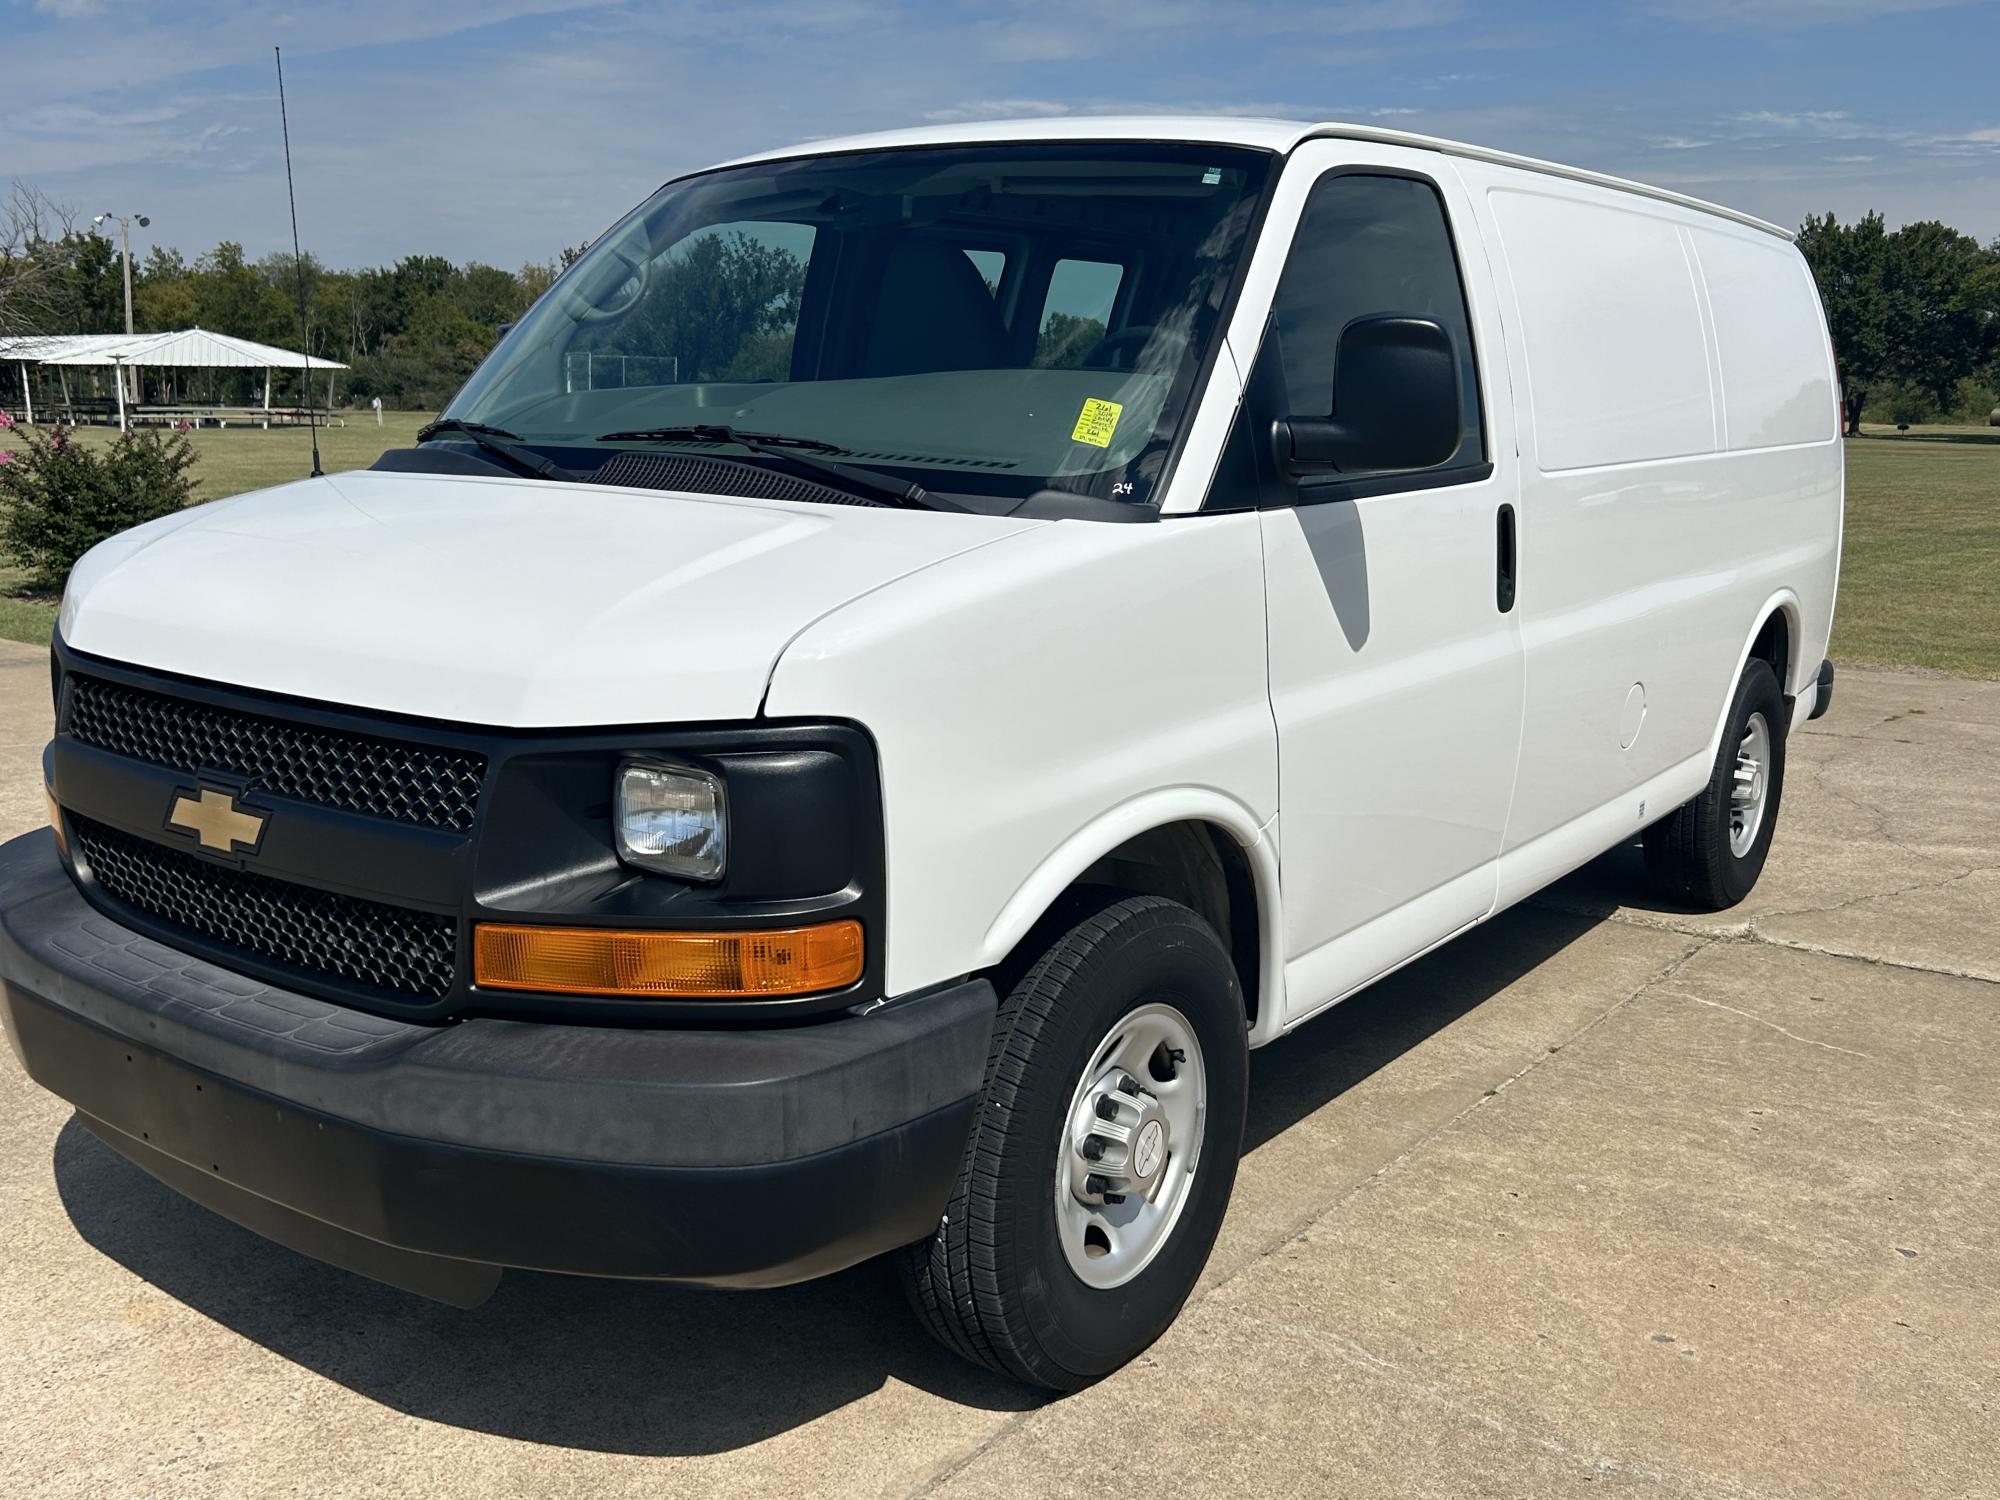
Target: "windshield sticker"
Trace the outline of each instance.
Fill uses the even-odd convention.
[[[1071,436],[1073,441],[1103,448],[1109,448],[1124,408],[1120,403],[1095,398],[1085,399]]]

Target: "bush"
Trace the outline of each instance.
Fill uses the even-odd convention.
[[[1990,413],[2000,402],[2000,389],[1990,382],[1968,377],[1960,382],[1952,408],[1947,415],[1951,421],[1975,425],[1985,425]]]
[[[141,523],[183,509],[192,499],[191,469],[197,456],[187,438],[179,433],[127,432],[100,452],[72,440],[66,430],[57,427],[51,435],[30,434],[0,466],[0,550],[29,571],[36,585],[58,592],[76,561],[96,543]]]
[[[1896,388],[1890,393],[1885,403],[1887,421],[1896,424],[1918,425],[1937,421],[1940,414],[1931,394],[1905,384]]]

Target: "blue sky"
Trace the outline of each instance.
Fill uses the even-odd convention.
[[[1361,120],[1519,150],[1667,185],[1792,224],[1808,211],[1882,209],[1893,222],[1939,217],[1987,241],[2000,236],[2000,5],[1990,0],[1650,0],[1495,5],[1466,0],[1148,0],[1030,0],[974,7],[941,0],[752,0],[658,4],[585,0],[247,0],[169,5],[140,0],[0,0],[0,175],[30,182],[87,213],[107,209],[153,216],[146,237],[193,254],[229,237],[258,255],[288,240],[270,46],[284,44],[304,243],[334,265],[377,263],[420,251],[513,266],[594,234],[666,177],[734,154],[827,134],[987,116],[1172,110]]]

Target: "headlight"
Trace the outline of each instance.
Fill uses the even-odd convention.
[[[685,766],[635,760],[622,763],[617,773],[615,793],[615,829],[618,855],[629,865],[693,881],[718,882],[726,869],[727,817],[723,784],[715,775]]]

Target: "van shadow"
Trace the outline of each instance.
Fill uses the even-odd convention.
[[[1261,1146],[1499,994],[1600,925],[1619,906],[1635,903],[1643,873],[1635,876],[1636,861],[1622,848],[1579,871],[1553,890],[1565,892],[1560,900],[1540,899],[1514,907],[1367,988],[1306,1025],[1253,1053],[1244,1151]]]
[[[1872,441],[1985,445],[2000,445],[2000,430],[1988,432],[1931,432],[1915,430],[1908,432],[1859,434],[1863,439]]]
[[[747,1294],[510,1271],[491,1300],[471,1311],[453,1309],[317,1262],[256,1236],[171,1191],[108,1147],[73,1116],[58,1134],[53,1153],[56,1184],[65,1211],[87,1243],[194,1310],[278,1355],[398,1411],[426,1420],[556,1446],[646,1456],[688,1456],[731,1451],[809,1423],[898,1380],[960,1405],[1008,1413],[1039,1405],[1045,1396],[964,1364],[935,1344],[906,1312],[888,1261],[876,1261],[812,1284]]]
[[[544,1444],[623,1454],[687,1456],[731,1451],[809,1423],[898,1380],[944,1400],[989,1411],[1030,1410],[1047,1397],[965,1365],[933,1343],[903,1309],[891,1266],[880,1260],[805,1286],[758,1293],[730,1293],[512,1272],[480,1309],[457,1311],[326,1266],[256,1236],[177,1195],[104,1145],[73,1117],[58,1134],[52,1159],[60,1201],[84,1241],[194,1310],[288,1360],[409,1416]],[[1598,915],[1540,906],[1516,908],[1348,1001],[1310,1026],[1255,1053],[1246,1150],[1268,1141],[1489,999],[1598,925]]]

